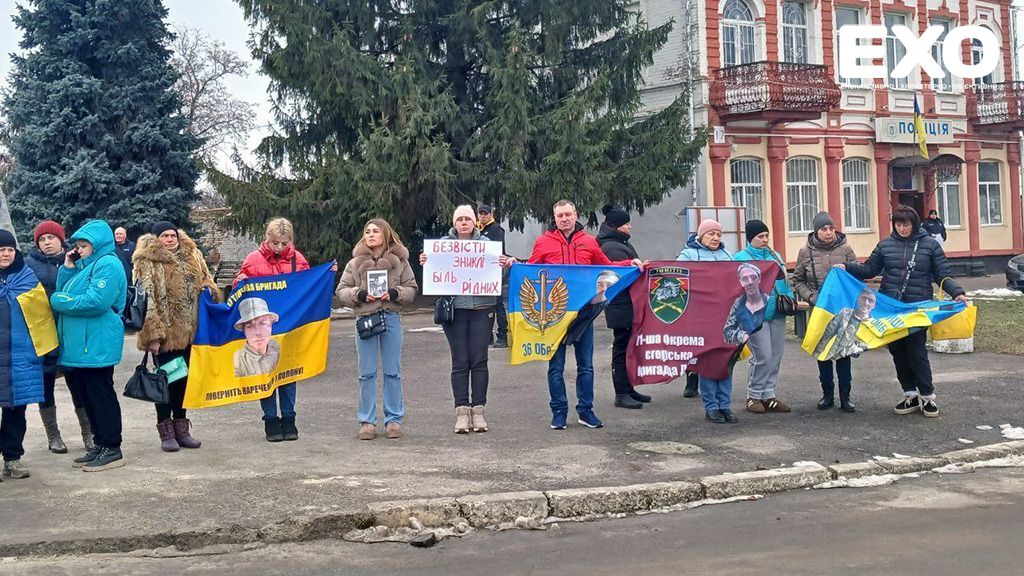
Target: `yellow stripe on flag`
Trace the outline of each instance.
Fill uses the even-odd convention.
[[[549,361],[563,340],[569,327],[576,318],[579,312],[569,311],[555,325],[547,326],[543,332],[528,323],[521,312],[514,312],[509,314],[510,364],[514,365],[532,361]]]
[[[17,296],[27,327],[35,349],[36,355],[41,357],[58,347],[58,340],[56,328],[48,297],[42,285],[37,283],[34,288]]]

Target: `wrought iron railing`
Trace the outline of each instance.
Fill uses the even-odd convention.
[[[710,104],[723,116],[749,115],[764,112],[822,112],[836,106],[840,102],[841,94],[839,87],[823,65],[763,61],[712,70],[709,92]]]
[[[976,84],[967,88],[966,93],[968,109],[968,115],[975,124],[984,125],[1013,124],[1021,124],[1024,119],[1024,82],[1019,81],[990,84]]]

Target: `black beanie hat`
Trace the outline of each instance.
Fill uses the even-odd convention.
[[[17,249],[18,247],[16,239],[14,235],[9,231],[5,229],[0,229],[0,247],[9,247]]]
[[[602,212],[606,217],[605,221],[611,228],[617,228],[630,222],[630,216],[628,212],[621,208],[612,206],[611,204],[607,204],[602,208]]]
[[[755,219],[747,221],[745,228],[747,242],[750,243],[758,234],[765,232],[769,232],[769,229],[763,221]]]
[[[153,224],[150,229],[150,232],[156,236],[160,236],[164,232],[170,230],[174,230],[177,234],[177,227],[172,223],[168,221],[160,221]]]

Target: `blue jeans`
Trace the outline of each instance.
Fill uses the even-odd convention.
[[[378,367],[378,353],[380,357],[383,374],[383,403],[385,418],[384,425],[392,422],[401,423],[404,415],[404,406],[401,369],[401,357],[403,342],[403,334],[399,313],[388,311],[385,315],[385,332],[365,340],[356,335],[356,345],[358,357],[360,396],[358,418],[361,423],[377,424],[376,384]]]
[[[732,378],[730,366],[730,373],[728,377],[724,379],[718,380],[706,377],[702,375],[699,376],[699,389],[704,405],[706,412],[716,410],[731,409]]]
[[[580,415],[593,410],[594,387],[593,364],[594,336],[592,323],[583,333],[579,340],[573,344],[577,367],[576,390],[577,401],[576,410]],[[549,362],[548,371],[548,382],[550,398],[550,408],[554,414],[566,414],[568,409],[564,375],[565,360],[568,343],[562,343]]]
[[[296,387],[296,382],[278,387],[269,397],[259,400],[266,419],[272,419],[277,417],[278,413],[278,398],[280,401],[280,413],[282,417],[295,417]]]

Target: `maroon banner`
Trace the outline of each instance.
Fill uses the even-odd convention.
[[[633,331],[627,352],[627,367],[632,385],[668,382],[683,375],[684,371],[694,372],[716,380],[728,377],[730,363],[751,333],[760,328],[774,283],[782,274],[776,262],[764,261],[659,261],[650,263],[629,289],[634,311]]]

